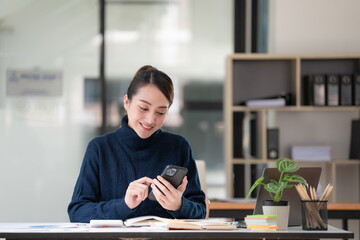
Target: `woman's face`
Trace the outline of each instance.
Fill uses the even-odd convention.
[[[149,137],[160,128],[164,123],[169,106],[169,102],[163,94],[155,85],[150,84],[142,87],[138,90],[137,94],[132,97],[131,102],[126,94],[124,97],[124,106],[127,112],[128,118],[128,125],[136,132],[139,137],[144,139]]]

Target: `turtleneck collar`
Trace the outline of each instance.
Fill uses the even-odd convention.
[[[137,150],[143,149],[151,145],[152,142],[160,135],[161,131],[160,129],[155,132],[149,137],[145,139],[140,138],[137,134],[128,124],[128,116],[126,115],[122,118],[121,123],[121,127],[116,131],[121,134],[120,136],[125,142],[125,144],[134,149]]]

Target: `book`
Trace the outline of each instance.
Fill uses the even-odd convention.
[[[248,215],[244,218],[245,220],[248,219],[266,220],[277,219],[278,215],[267,215],[257,214],[255,215]]]
[[[237,229],[236,223],[234,222],[230,222],[215,220],[210,219],[208,220],[183,220],[173,221],[167,224],[167,228],[170,230],[233,230]]]
[[[247,225],[247,228],[250,229],[278,229],[278,226],[276,225]]]
[[[245,224],[250,225],[276,225],[277,223],[277,219],[265,220],[264,218],[264,220],[248,219],[244,221],[247,223]]]
[[[147,216],[142,216],[128,219],[124,221],[124,225],[127,227],[135,227],[148,226],[152,225],[157,222],[164,223],[169,223],[173,221],[178,221],[178,220],[167,218],[160,217],[151,215]]]
[[[252,225],[262,225],[260,226],[269,225],[276,225],[277,223],[277,215],[249,215],[244,218],[244,219],[247,225],[247,226]]]
[[[277,220],[278,216],[276,215],[247,215],[244,219],[246,224],[246,228],[249,229],[256,231],[276,231],[278,228],[277,224]]]
[[[272,231],[277,231],[278,227],[279,226],[272,226],[267,228],[251,227],[246,229],[250,229],[252,232],[265,232],[263,231],[267,232]]]

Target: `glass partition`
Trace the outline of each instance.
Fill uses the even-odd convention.
[[[2,0],[0,12],[0,185],[2,196],[0,221],[14,222],[35,221],[68,221],[66,211],[88,142],[99,133],[98,129],[101,123],[101,113],[97,80],[99,76],[99,2],[94,0],[39,0],[35,1],[13,0]],[[108,130],[117,129],[123,115],[122,98],[133,75],[141,65],[150,64],[168,73],[175,83],[176,97],[164,129],[182,134],[190,141],[196,159],[205,159],[208,167],[208,197],[225,196],[225,183],[223,157],[222,85],[225,75],[225,57],[232,52],[232,1],[201,0],[167,1],[135,1],[108,1],[106,5],[106,78],[108,89]]]

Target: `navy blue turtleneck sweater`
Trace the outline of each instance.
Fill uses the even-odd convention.
[[[159,130],[150,137],[146,139],[141,139],[132,128],[127,125],[127,115],[122,120],[122,127],[116,131],[94,139],[89,143],[85,154],[78,179],[75,186],[73,196],[68,208],[69,217],[71,222],[88,222],[92,219],[126,219],[139,216],[152,215],[169,218],[204,218],[206,214],[205,197],[204,193],[201,191],[199,179],[189,143],[181,136]],[[164,210],[158,202],[147,199],[134,209],[129,209],[124,200],[125,194],[129,183],[142,177],[156,178],[163,170],[168,165],[176,165],[188,168],[188,175],[187,173],[188,184],[182,198],[182,207],[177,211]]]

